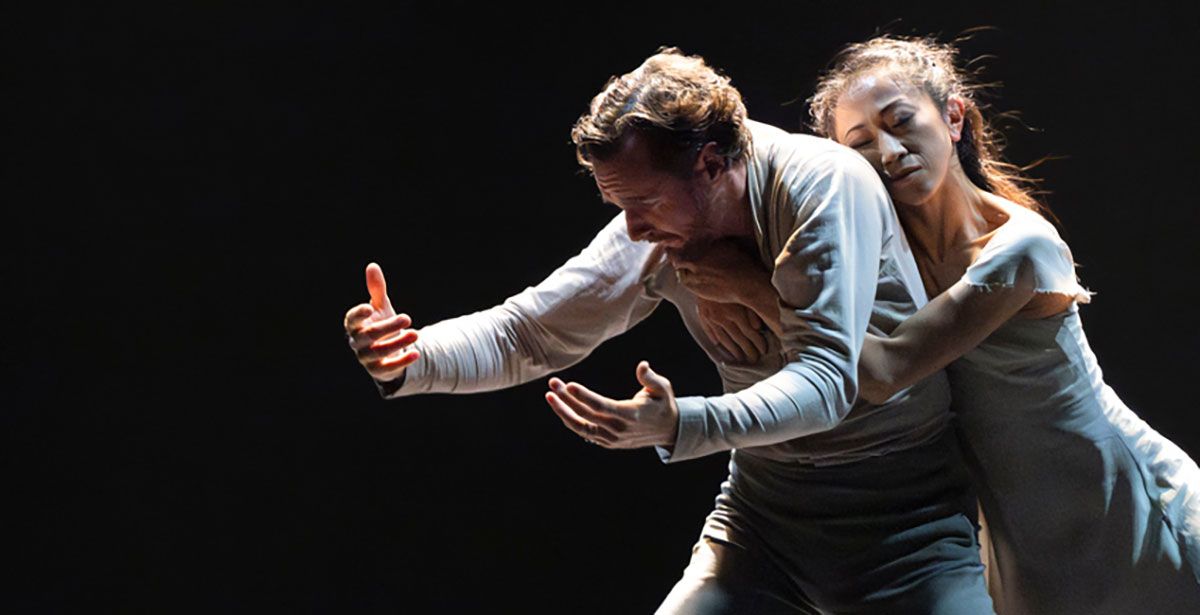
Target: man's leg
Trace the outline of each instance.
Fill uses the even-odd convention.
[[[683,574],[657,611],[657,615],[707,615],[738,614],[773,615],[820,614],[807,601],[791,581],[760,553],[742,546],[710,537],[702,537],[694,547],[690,562]]]
[[[955,442],[948,434],[932,443],[852,463],[821,466],[760,458],[741,451],[735,452],[733,477],[718,500],[718,511],[736,511],[737,527],[747,528],[763,547],[766,558],[775,563],[822,613],[933,613],[941,615],[983,615],[995,612],[985,586],[974,523],[975,502]]]

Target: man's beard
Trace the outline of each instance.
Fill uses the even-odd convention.
[[[693,201],[696,205],[691,224],[683,237],[685,245],[673,251],[674,254],[687,257],[707,248],[712,242],[718,238],[714,223],[717,204],[713,200],[713,195],[693,187],[692,192]]]

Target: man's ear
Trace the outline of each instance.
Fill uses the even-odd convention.
[[[943,117],[948,126],[952,142],[957,142],[961,140],[967,102],[960,95],[950,95],[946,102]]]
[[[718,144],[715,142],[707,142],[700,149],[693,170],[694,174],[703,174],[706,179],[710,181],[717,179],[727,168],[727,158],[718,152]]]

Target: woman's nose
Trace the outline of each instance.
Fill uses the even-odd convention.
[[[881,161],[885,169],[901,159],[908,153],[906,149],[896,137],[886,133],[882,133],[879,137],[879,146],[881,157]]]

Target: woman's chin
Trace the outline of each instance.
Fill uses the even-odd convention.
[[[889,194],[895,204],[913,207],[918,207],[930,201],[934,191],[929,189],[919,183],[915,183],[911,185],[890,187]]]

